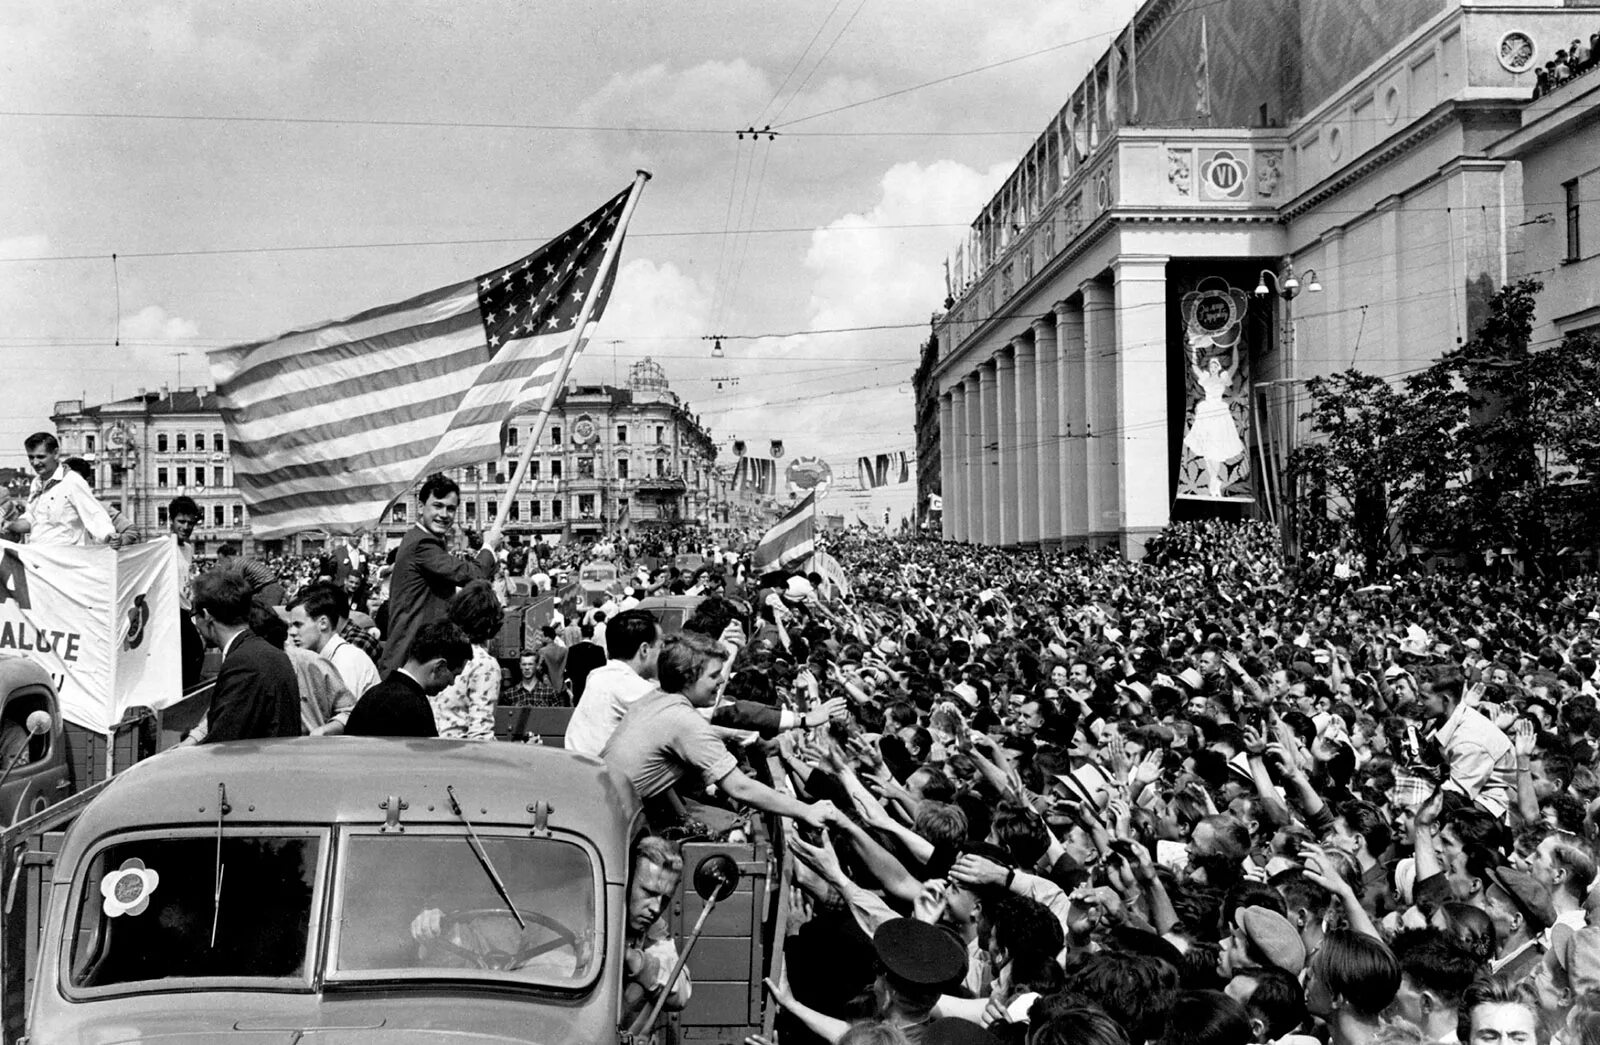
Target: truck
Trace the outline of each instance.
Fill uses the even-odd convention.
[[[266,1042],[466,1041],[624,1043],[643,1039],[646,1027],[624,1020],[622,962],[632,847],[646,830],[636,795],[604,762],[546,745],[376,738],[301,738],[181,748],[142,760],[13,824],[0,835],[0,880],[5,883],[0,989],[6,1043],[214,1040],[237,1035]],[[683,952],[704,934],[705,946],[691,962],[695,993],[687,1010],[662,1017],[657,1041],[731,1043],[772,1028],[760,987],[787,915],[774,824],[750,841],[685,843],[685,878],[667,916]]]

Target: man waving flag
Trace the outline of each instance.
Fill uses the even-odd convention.
[[[505,424],[512,415],[538,407],[560,387],[588,323],[600,319],[614,280],[620,244],[645,175],[642,171],[636,182],[553,241],[501,268],[464,282],[261,343],[230,347],[210,353],[210,363],[230,441],[237,484],[250,510],[253,534],[264,538],[318,527],[338,534],[373,528],[389,505],[423,475],[501,456]]]

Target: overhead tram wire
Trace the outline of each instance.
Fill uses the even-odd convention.
[[[763,108],[752,125],[761,124],[766,113],[778,99],[820,37],[829,22],[842,4],[843,0],[835,0],[834,5],[819,25],[812,37],[770,99]]]
[[[803,92],[844,34],[859,15],[867,0],[859,0],[856,7],[801,83],[774,117],[774,122],[778,121],[793,103]],[[837,10],[840,3],[836,2],[834,10]]]

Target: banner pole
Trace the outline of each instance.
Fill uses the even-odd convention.
[[[636,176],[620,218],[617,231],[608,242],[601,266],[576,322],[571,340],[564,353],[558,370],[545,397],[527,441],[524,445],[511,481],[499,502],[494,523],[490,529],[488,544],[497,544],[509,514],[509,509],[525,481],[533,454],[556,400],[565,384],[573,360],[586,339],[584,333],[600,289],[614,268],[629,223],[644,184],[651,178],[650,172],[641,169],[636,171]]]

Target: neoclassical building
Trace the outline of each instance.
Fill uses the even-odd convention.
[[[1545,128],[1522,130],[1537,69],[1570,41],[1600,31],[1600,10],[1548,0],[1491,3],[1463,0],[1147,0],[977,217],[952,262],[957,288],[934,328],[937,357],[928,379],[936,396],[944,538],[1006,547],[1114,546],[1130,557],[1174,517],[1278,517],[1288,492],[1284,464],[1302,432],[1305,380],[1354,366],[1398,379],[1470,337],[1497,287],[1534,267],[1523,248],[1529,224],[1562,203],[1524,193],[1522,158],[1560,137]],[[1539,101],[1547,110],[1579,96],[1592,106],[1593,91],[1576,80]],[[1600,155],[1592,121],[1579,121],[1587,156]],[[1580,166],[1564,154],[1555,165],[1565,172]],[[1595,310],[1568,310],[1573,323]]]

